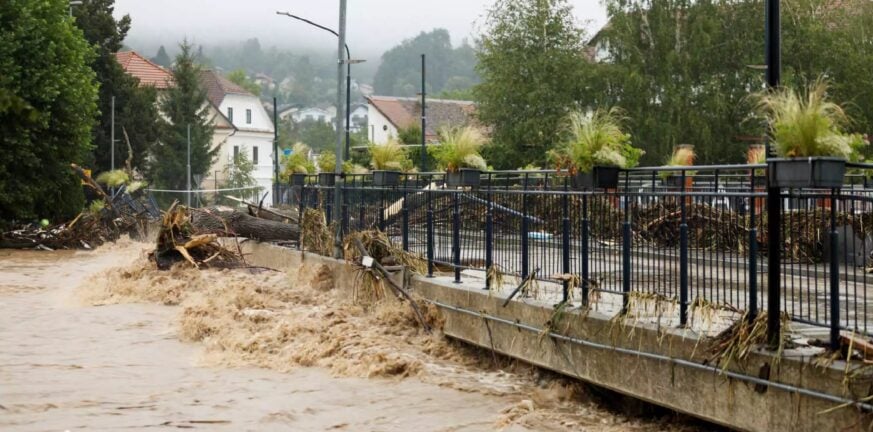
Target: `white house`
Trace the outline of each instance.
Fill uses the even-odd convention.
[[[262,189],[261,195],[267,194],[264,203],[272,203],[274,125],[259,98],[214,71],[206,70],[201,72],[200,80],[202,86],[206,89],[209,102],[233,125],[234,131],[224,138],[222,142],[216,144],[221,146],[215,170],[221,172],[227,164],[233,163],[234,156],[245,151],[255,167],[253,175],[258,184]]]
[[[362,127],[366,127],[367,123],[368,111],[368,106],[365,104],[355,104],[351,106],[350,123],[350,130],[353,132],[358,132]]]
[[[283,113],[286,119],[289,115],[295,123],[306,121],[317,121],[332,124],[335,120],[336,109],[332,107],[326,108],[324,109],[316,107],[307,107],[303,108],[293,109]]]
[[[376,144],[383,144],[393,137],[397,137],[400,130],[421,123],[421,103],[419,98],[383,96],[371,96],[367,98],[368,104],[367,120],[369,129],[368,134],[369,140]],[[427,127],[425,135],[428,142],[434,142],[438,140],[438,131],[445,127],[456,127],[469,125],[474,123],[475,103],[470,101],[447,100],[441,99],[427,99],[426,112]]]

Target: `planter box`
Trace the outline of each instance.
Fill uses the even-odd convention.
[[[400,178],[401,173],[397,171],[387,171],[377,170],[373,172],[373,182],[374,186],[396,186],[399,184]]]
[[[681,189],[683,186],[683,177],[680,175],[673,174],[663,180],[664,185],[671,188]],[[686,176],[687,179],[691,177]]]
[[[618,187],[620,168],[615,167],[595,166],[591,173],[577,173],[571,180],[573,188],[579,190],[604,189],[613,189]]]
[[[770,180],[771,186],[782,188],[842,188],[846,167],[846,159],[834,157],[810,157],[808,158],[774,158],[768,160]]]
[[[335,185],[335,173],[318,173],[318,183],[320,186],[331,187]]]
[[[481,171],[473,169],[461,169],[456,172],[446,172],[446,184],[448,188],[467,187],[477,187],[480,185]]]
[[[302,174],[294,173],[291,177],[291,185],[294,186],[302,186],[304,185],[306,180],[307,174]]]

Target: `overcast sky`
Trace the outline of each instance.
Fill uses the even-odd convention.
[[[275,14],[277,10],[288,11],[334,29],[338,26],[338,0],[116,0],[116,15],[130,14],[133,24],[127,40],[137,49],[151,49],[160,44],[175,45],[183,36],[205,45],[258,37],[264,46],[309,46],[318,50],[335,47],[335,38],[323,31]],[[348,44],[354,50],[371,55],[378,55],[405,39],[435,28],[447,28],[456,44],[472,35],[484,20],[483,15],[494,0],[348,0]],[[605,10],[598,0],[570,0],[577,21],[594,33],[605,21]]]

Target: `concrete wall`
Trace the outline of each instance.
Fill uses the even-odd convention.
[[[822,412],[839,405],[834,402],[773,388],[757,388],[754,384],[666,361],[613,351],[612,347],[631,349],[702,363],[708,354],[706,344],[678,329],[659,330],[652,326],[619,323],[593,311],[568,311],[553,327],[560,334],[605,345],[607,349],[584,346],[547,337],[540,332],[526,330],[514,325],[490,320],[491,339],[485,325],[486,315],[541,329],[552,319],[553,308],[543,304],[511,302],[504,308],[502,298],[481,290],[470,290],[432,279],[417,277],[411,281],[411,289],[431,301],[470,311],[470,314],[443,307],[446,335],[526,361],[630,396],[740,430],[757,431],[818,432],[842,430],[866,430],[872,419],[853,408],[844,408],[828,413]],[[763,375],[768,365],[770,380],[840,396],[865,397],[869,392],[869,382],[844,386],[846,364],[838,361],[829,367],[813,366],[809,357],[787,350],[777,362],[766,352],[753,353],[747,361],[730,367],[731,371],[753,376]],[[325,263],[331,266],[338,288],[352,290],[354,277],[351,266],[343,262],[269,245],[246,242],[250,263],[287,270],[305,263]]]

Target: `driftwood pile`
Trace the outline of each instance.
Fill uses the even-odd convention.
[[[227,268],[248,267],[237,242],[235,247],[226,247],[234,242],[220,243],[219,238],[223,237],[235,239],[239,237],[267,241],[298,241],[300,230],[295,215],[287,215],[248,204],[248,211],[220,207],[193,209],[174,203],[163,215],[155,250],[150,253],[150,258],[159,269],[168,269],[178,262],[186,261],[196,268]],[[260,216],[268,215],[269,219]]]
[[[135,198],[126,193],[123,189],[111,196],[96,182],[77,165],[72,163],[71,167],[87,187],[91,188],[103,205],[85,209],[72,220],[59,224],[46,226],[36,223],[20,225],[6,232],[0,232],[0,248],[30,249],[34,248],[47,250],[62,249],[90,249],[109,241],[115,241],[122,235],[126,234],[137,237],[144,237],[148,231],[149,225],[158,213],[148,211],[148,204],[141,199]]]

